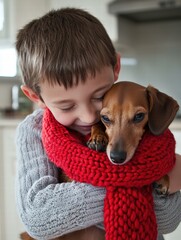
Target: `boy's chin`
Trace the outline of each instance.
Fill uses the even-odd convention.
[[[85,130],[81,131],[83,130],[74,130],[85,136],[90,134],[91,130],[83,131]]]

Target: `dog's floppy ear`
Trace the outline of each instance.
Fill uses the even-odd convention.
[[[148,119],[148,125],[151,132],[155,135],[159,135],[165,131],[173,120],[179,108],[179,106],[176,100],[175,100],[171,97],[153,87],[149,85],[146,89],[148,95],[149,107],[150,109]]]

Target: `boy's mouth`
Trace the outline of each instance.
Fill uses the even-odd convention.
[[[86,135],[90,133],[91,131],[92,126],[96,123],[94,123],[90,125],[75,125],[71,126],[71,129],[75,130],[83,134],[84,135]]]
[[[91,129],[93,125],[86,125],[88,126],[84,125],[78,125],[74,127],[78,130],[77,131],[83,132],[81,133],[86,133],[86,134],[91,132]]]

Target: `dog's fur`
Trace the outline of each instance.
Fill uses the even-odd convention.
[[[173,120],[179,107],[177,103],[174,99],[167,95],[150,86],[146,87],[130,82],[119,82],[112,87],[105,96],[103,102],[103,107],[101,113],[101,119],[103,124],[99,123],[92,128],[91,137],[88,143],[89,147],[99,151],[106,149],[108,157],[113,164],[124,164],[131,159],[145,131],[148,127],[152,133],[156,135],[161,135]],[[55,240],[105,240],[105,232],[95,227],[91,227],[86,229],[71,233],[61,237],[55,238]],[[168,190],[169,180],[167,175],[161,181],[157,187],[163,193]],[[34,240],[26,233],[21,233],[21,240]],[[67,177],[65,181],[71,181]]]
[[[88,146],[94,149],[102,150],[106,149],[108,157],[113,164],[124,164],[131,160],[140,141],[145,131],[148,129],[155,135],[160,135],[165,131],[173,120],[179,108],[177,101],[164,93],[151,86],[145,87],[132,82],[118,82],[105,94],[103,101],[103,107],[101,111],[101,120],[105,127],[99,125],[101,124],[96,125],[92,128],[91,137],[88,143]],[[158,188],[163,194],[168,188],[169,183],[168,180],[168,176],[165,176],[164,181],[159,182]]]

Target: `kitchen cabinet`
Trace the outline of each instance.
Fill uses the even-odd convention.
[[[6,36],[8,27],[7,24],[8,15],[8,11],[6,11],[7,4],[8,0],[4,1],[6,0],[0,0],[0,38],[5,38]]]
[[[176,152],[180,154],[181,154],[181,119],[179,120],[176,119],[176,120],[171,123],[170,128],[170,129],[174,135],[176,142]]]
[[[181,130],[173,130],[172,133],[174,134],[176,141],[176,152],[180,154],[181,154]]]
[[[0,207],[1,211],[0,218],[0,240],[19,240],[19,235],[24,229],[18,216],[16,208],[15,197],[15,186],[14,188],[15,182],[16,163],[15,142],[15,130],[19,120],[7,120],[1,121],[0,119],[0,177]]]
[[[176,142],[176,152],[180,154],[181,154],[181,121],[177,120],[179,121],[175,121],[171,124],[170,129],[174,135]],[[181,224],[180,224],[175,231],[171,233],[164,236],[165,240],[180,240],[181,232]]]

